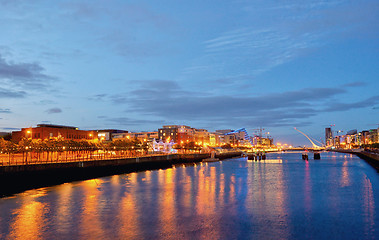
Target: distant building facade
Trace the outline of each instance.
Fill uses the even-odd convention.
[[[154,132],[130,132],[118,134],[114,136],[114,139],[137,139],[142,142],[151,141],[154,139],[158,139],[158,132],[156,131],[152,131]]]
[[[340,148],[349,149],[358,147],[365,144],[370,144],[379,143],[379,128],[375,129],[365,130],[364,131],[358,132],[356,129],[348,131],[347,134],[343,135],[335,136],[334,139],[334,145],[336,148]]]
[[[117,137],[119,134],[125,134],[129,132],[124,130],[110,129],[105,129],[103,130],[96,130],[98,137],[99,140],[104,141],[112,141],[115,136]]]
[[[23,128],[19,131],[12,131],[12,142],[20,142],[23,138],[34,139],[42,139],[42,140],[54,138],[60,138],[72,140],[92,140],[97,139],[97,132],[95,131],[80,130],[76,127],[59,125],[45,124],[38,124],[37,127]]]
[[[325,140],[326,146],[330,146],[334,145],[333,137],[333,133],[331,128],[329,127],[330,128],[325,128]]]
[[[158,130],[158,139],[164,142],[168,142],[181,143],[194,141],[194,129],[188,126],[184,125],[166,125],[159,129]]]

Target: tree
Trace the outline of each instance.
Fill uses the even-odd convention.
[[[225,144],[220,147],[223,149],[232,149],[233,147],[229,144]]]
[[[11,133],[7,133],[7,134],[0,137],[0,139],[3,139],[7,141],[11,141],[12,137]]]

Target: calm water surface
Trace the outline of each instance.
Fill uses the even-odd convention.
[[[254,162],[243,159],[233,159],[220,162],[176,166],[170,169],[125,174],[28,191],[8,198],[0,198],[0,239],[189,239],[379,239],[379,174],[365,162],[354,156],[335,153],[323,153],[320,161],[302,161],[300,153],[287,153],[283,154],[269,154],[266,161]]]

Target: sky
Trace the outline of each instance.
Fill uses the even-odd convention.
[[[75,126],[81,129],[119,129],[131,131],[155,131],[163,125],[177,124],[210,130],[246,128],[252,136],[260,126],[277,142],[295,145],[311,145],[306,138],[294,130],[294,126],[317,140],[323,140],[326,128],[333,124],[333,131],[363,130],[377,128],[379,121],[379,0],[332,0],[328,1],[302,0],[269,1],[265,0],[194,1],[58,0],[0,0],[0,131],[13,131],[43,123]]]

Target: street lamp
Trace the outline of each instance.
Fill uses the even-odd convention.
[[[30,133],[30,137],[32,140],[32,131],[31,130],[27,130],[27,134],[29,135]]]

